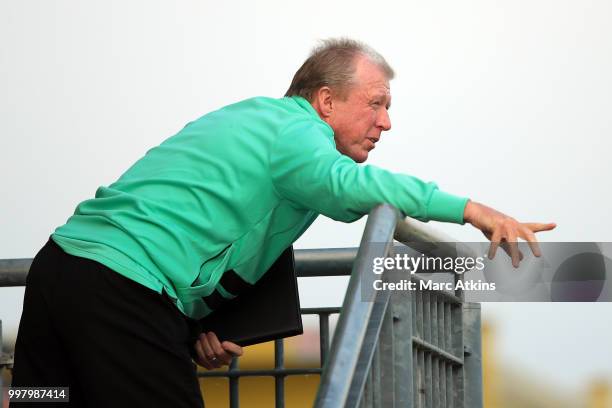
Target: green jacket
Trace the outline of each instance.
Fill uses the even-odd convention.
[[[194,318],[206,316],[221,300],[232,298],[243,288],[257,281],[281,253],[299,237],[320,214],[345,222],[355,221],[379,203],[389,203],[416,219],[462,223],[466,199],[441,192],[434,183],[426,183],[409,175],[395,174],[374,166],[362,166],[336,151],[332,130],[305,99],[298,97],[277,99],[258,97],[240,102],[210,113],[186,125],[180,132],[149,151],[114,183],[98,189],[94,198],[80,203],[66,224],[56,229],[52,237],[67,253],[100,262],[115,271],[160,293],[165,290],[183,313]]]

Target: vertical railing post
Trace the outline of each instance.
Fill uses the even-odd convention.
[[[284,384],[285,378],[283,374],[277,373],[275,375],[275,408],[283,408],[285,404],[284,388]],[[274,341],[275,359],[275,370],[282,370],[284,363],[284,346],[283,339],[277,339]]]
[[[239,376],[229,376],[229,390],[230,408],[239,408]],[[238,363],[239,359],[235,356],[230,364],[229,371],[234,372],[238,371]]]
[[[413,349],[412,345],[413,329],[412,291],[404,291],[406,292],[395,291],[391,297],[390,314],[392,318],[393,332],[393,355],[388,370],[392,370],[394,383],[393,390],[394,407],[408,407],[412,405],[413,399]]]
[[[323,367],[327,358],[329,350],[329,313],[319,313],[319,323],[320,345],[320,366]]]
[[[464,372],[465,381],[464,385],[465,391],[465,407],[476,408],[483,408],[482,369],[481,330],[481,307],[479,303],[465,303],[463,307],[464,321],[463,319],[464,341]]]
[[[380,334],[378,352],[380,355],[380,364],[382,368],[381,372],[380,385],[381,400],[380,402],[382,407],[393,407],[397,406],[395,393],[396,381],[395,362],[396,350],[394,324],[394,314],[392,304],[390,304],[385,315]]]
[[[455,304],[451,309],[451,328],[452,346],[453,354],[456,356],[463,356],[464,352],[463,318],[464,316],[462,304]],[[451,380],[453,405],[455,407],[468,408],[464,403],[464,375],[465,373],[463,365],[461,366],[455,366],[452,370]]]

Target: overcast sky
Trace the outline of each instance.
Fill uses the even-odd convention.
[[[371,155],[370,163],[437,182],[442,189],[483,202],[525,221],[558,222],[558,229],[540,237],[550,241],[610,241],[612,222],[610,183],[612,135],[612,26],[612,3],[605,1],[406,1],[400,2],[312,1],[308,3],[233,1],[1,1],[0,6],[0,173],[2,189],[0,204],[0,258],[32,257],[54,229],[68,218],[79,201],[91,197],[99,185],[108,185],[149,149],[180,130],[187,122],[223,105],[256,95],[282,96],[294,73],[318,39],[346,35],[366,42],[384,54],[398,75],[392,83],[392,126]],[[602,375],[612,381],[612,353],[611,304],[486,304],[483,312],[497,327],[500,354],[558,384],[580,389],[591,376]],[[364,224],[363,220],[349,225],[321,219],[297,242],[297,248],[357,246]],[[22,289],[0,289],[0,313],[5,338],[15,334],[21,307]],[[331,278],[322,292],[320,283],[301,282],[304,305],[340,303],[343,284]],[[461,240],[481,240],[481,234],[472,227],[433,223],[438,228]]]

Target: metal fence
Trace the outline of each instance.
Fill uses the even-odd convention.
[[[453,293],[423,290],[373,292],[372,298],[364,299],[364,286],[372,282],[372,258],[393,255],[393,238],[423,252],[419,244],[436,244],[438,251],[458,254],[455,248],[443,248],[450,239],[402,218],[399,212],[389,205],[381,205],[370,213],[360,248],[303,250],[294,252],[298,277],[351,276],[342,308],[302,308],[302,315],[317,315],[319,320],[320,368],[284,368],[284,343],[283,339],[274,341],[274,369],[239,369],[239,359],[234,359],[228,370],[197,373],[201,377],[223,377],[228,379],[230,408],[239,407],[239,383],[241,377],[265,376],[275,378],[275,407],[285,407],[285,380],[287,376],[317,374],[322,376],[315,402],[316,408],[359,407],[482,407],[481,351],[480,338],[480,308],[478,304],[465,304],[460,292]],[[0,260],[0,286],[24,286],[31,259]],[[329,317],[340,312],[331,348]],[[0,368],[12,365],[12,356],[4,354],[0,358]],[[399,279],[398,274],[383,274],[387,283]]]
[[[375,258],[391,256],[395,253],[394,239],[420,249],[427,248],[443,256],[474,256],[459,245],[449,245],[450,239],[420,225],[405,221],[399,212],[389,205],[381,205],[370,214],[354,265],[328,361],[323,372],[315,406],[319,408],[352,407],[458,407],[482,408],[482,384],[480,326],[480,308],[478,304],[464,304],[462,292],[427,291],[423,290],[381,291],[370,291],[374,278],[372,267]],[[392,272],[383,277],[390,283],[398,283],[406,275]],[[453,275],[454,281],[462,279],[462,275]],[[417,276],[411,275],[411,281],[418,281]]]

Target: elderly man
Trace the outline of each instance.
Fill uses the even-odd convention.
[[[58,228],[34,260],[27,282],[23,313],[15,351],[14,386],[69,386],[74,405],[202,406],[191,350],[195,347],[196,362],[209,369],[228,363],[233,355],[241,355],[243,349],[210,333],[193,334],[195,320],[214,312],[216,308],[256,282],[284,250],[306,230],[319,214],[346,222],[355,221],[380,203],[390,203],[415,219],[472,224],[493,241],[491,256],[499,243],[506,243],[514,265],[518,265],[517,237],[529,241],[535,254],[539,255],[534,233],[554,228],[554,224],[525,224],[478,203],[441,191],[435,184],[372,166],[360,166],[391,124],[388,110],[391,104],[390,83],[394,72],[379,54],[364,44],[345,39],[324,41],[298,70],[284,99],[258,97],[239,102],[208,114],[186,125],[179,133],[149,151],[112,185],[98,188],[95,198],[81,202],[66,224]]]

